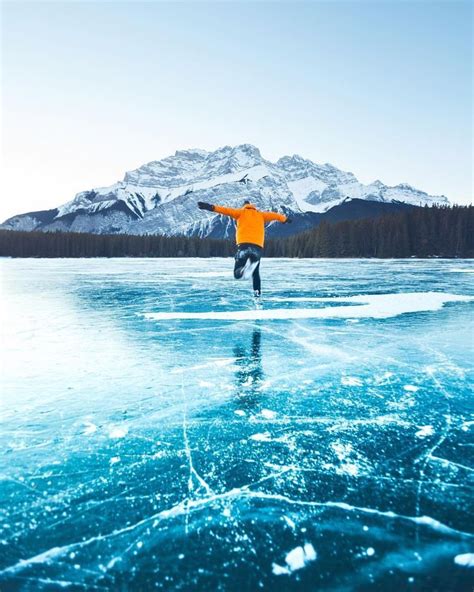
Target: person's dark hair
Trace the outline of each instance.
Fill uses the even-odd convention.
[[[245,200],[244,203],[244,205],[249,204],[250,204],[250,201],[249,200]]]

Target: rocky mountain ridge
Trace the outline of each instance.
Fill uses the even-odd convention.
[[[309,227],[320,220],[325,214],[354,200],[369,202],[363,209],[370,216],[371,204],[382,204],[406,204],[414,206],[449,203],[445,196],[432,196],[405,183],[390,187],[378,180],[368,185],[360,183],[352,173],[343,171],[330,164],[317,164],[298,155],[284,156],[274,163],[263,158],[257,147],[248,144],[227,146],[211,152],[195,149],[177,151],[174,156],[148,163],[125,174],[124,179],[110,186],[91,189],[79,193],[70,201],[54,209],[17,215],[5,221],[0,227],[16,230],[71,231],[77,232],[217,236],[231,236],[234,227],[230,220],[196,209],[197,200],[239,207],[245,199],[250,199],[259,209],[283,211],[299,222],[292,229],[296,231]]]

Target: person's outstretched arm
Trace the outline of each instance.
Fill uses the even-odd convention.
[[[241,211],[238,209],[221,206],[217,205],[209,204],[205,202],[198,202],[197,204],[200,209],[211,211],[220,214],[232,217],[232,218],[237,219],[240,215]]]
[[[264,218],[264,222],[277,221],[281,222],[282,223],[290,223],[291,219],[286,216],[286,215],[274,212],[262,212]]]

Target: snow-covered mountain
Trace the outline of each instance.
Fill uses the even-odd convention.
[[[364,186],[352,173],[342,171],[329,164],[320,165],[296,155],[282,157],[275,164],[263,158],[256,147],[245,143],[234,147],[226,146],[212,152],[196,149],[177,151],[175,155],[159,161],[153,161],[125,174],[124,179],[110,186],[97,188],[78,193],[72,200],[55,209],[17,215],[5,221],[0,227],[17,230],[74,231],[79,232],[143,234],[148,233],[170,235],[178,234],[208,236],[227,236],[232,234],[232,221],[197,209],[196,202],[201,201],[239,207],[245,199],[249,199],[261,209],[283,211],[298,219],[312,220],[342,204],[352,200],[361,200],[388,204],[401,202],[413,205],[448,204],[446,196],[431,196],[404,183],[390,188],[379,181]]]

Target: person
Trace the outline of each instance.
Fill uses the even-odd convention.
[[[255,302],[260,303],[261,289],[261,282],[259,270],[263,250],[265,235],[265,223],[276,221],[283,223],[292,222],[286,215],[274,212],[259,211],[250,201],[246,200],[241,208],[233,208],[210,204],[205,202],[197,202],[199,209],[209,211],[233,218],[236,222],[236,235],[237,251],[235,256],[234,275],[235,279],[252,277]]]

